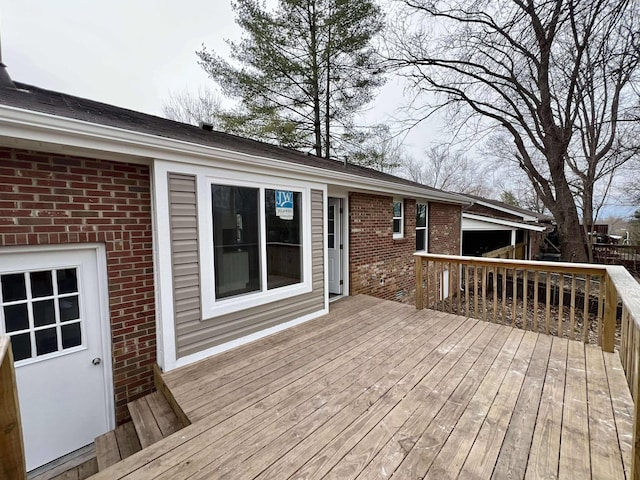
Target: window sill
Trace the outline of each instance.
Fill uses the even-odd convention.
[[[200,321],[207,321],[220,316],[259,306],[312,292],[313,290],[310,279],[309,281],[265,291],[249,293],[222,299],[216,301],[209,300],[207,303],[203,302],[202,307],[203,316]]]

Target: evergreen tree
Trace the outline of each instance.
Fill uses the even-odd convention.
[[[273,141],[285,146],[310,150],[319,156],[334,156],[340,147],[339,142],[351,124],[354,114],[371,100],[375,89],[383,83],[383,77],[377,65],[377,53],[372,40],[383,28],[383,15],[379,7],[371,0],[279,0],[276,8],[271,12],[258,0],[237,0],[233,5],[237,22],[245,32],[240,42],[227,41],[231,48],[231,61],[227,60],[205,47],[197,53],[200,59],[199,63],[220,86],[224,94],[239,100],[239,108],[220,116],[225,130],[249,137]]]

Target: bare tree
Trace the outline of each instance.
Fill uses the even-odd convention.
[[[638,2],[634,0],[551,0],[544,2],[529,0],[403,0],[406,14],[402,31],[396,30],[390,61],[391,65],[408,78],[418,94],[435,93],[437,101],[434,107],[450,106],[458,121],[481,117],[486,128],[504,132],[513,144],[513,157],[557,222],[562,258],[567,261],[584,261],[588,259],[585,234],[582,230],[574,194],[579,193],[586,221],[593,217],[593,201],[597,183],[609,175],[629,158],[627,148],[619,139],[619,129],[637,127],[637,122],[625,122],[625,109],[635,94],[631,89],[638,63],[640,36]],[[427,105],[421,115],[426,116],[433,112],[433,106]]]
[[[201,87],[195,92],[186,89],[179,91],[170,93],[168,99],[162,107],[163,114],[166,118],[188,124],[197,125],[201,122],[212,124],[218,129],[221,125],[220,117],[221,109],[221,104],[219,96],[211,89],[205,87]]]
[[[404,160],[401,171],[402,175],[416,182],[440,189],[460,193],[465,193],[483,196],[487,196],[492,192],[487,181],[488,176],[485,167],[481,162],[472,160],[463,152],[459,150],[451,150],[449,146],[441,143],[426,150],[424,159],[417,160],[409,157]]]

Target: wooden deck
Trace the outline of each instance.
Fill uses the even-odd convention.
[[[317,479],[412,479],[549,478],[604,479],[625,478],[630,470],[633,404],[617,354],[603,353],[599,348],[499,325],[367,297],[355,297],[333,303],[329,315],[231,351],[163,375],[164,382],[193,424],[93,477],[109,479]]]

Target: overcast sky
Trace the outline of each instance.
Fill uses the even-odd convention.
[[[14,80],[152,114],[162,115],[162,106],[170,92],[187,88],[196,91],[200,85],[213,85],[198,65],[195,53],[203,44],[223,54],[229,53],[224,39],[240,39],[241,31],[235,23],[229,0],[110,0],[102,2],[87,0],[0,0],[0,35],[3,61]],[[404,101],[402,86],[391,80],[382,90],[366,115],[366,123],[383,122],[399,117],[399,109]],[[411,133],[406,142],[412,154],[417,156],[443,133],[438,124],[423,125]]]
[[[228,0],[109,0],[100,2],[93,0],[0,0],[0,37],[3,61],[14,80],[151,114],[162,115],[162,106],[170,92],[186,89],[195,90],[199,87],[212,84],[198,64],[195,53],[203,44],[223,55],[229,54],[224,39],[238,40],[241,34]],[[389,122],[402,116],[402,107],[405,103],[402,85],[392,79],[380,92],[366,114],[366,123]],[[435,120],[413,129],[405,140],[405,145],[412,156],[419,158],[426,147],[451,138],[444,124]]]

